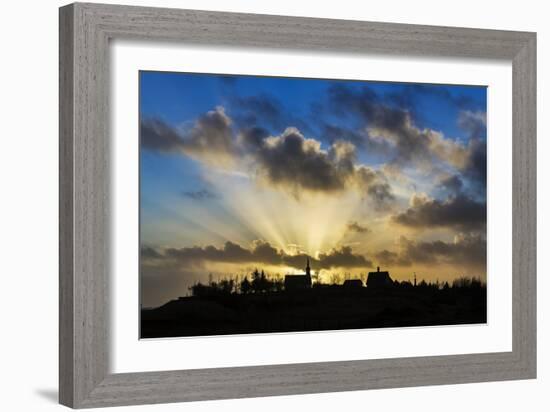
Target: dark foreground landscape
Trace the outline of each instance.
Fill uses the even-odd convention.
[[[354,285],[317,285],[305,290],[284,290],[259,293],[215,293],[208,295],[184,297],[171,301],[160,307],[141,310],[141,338],[150,338],[258,333],[308,331],[395,327],[470,324],[486,323],[486,286],[478,282],[469,281],[445,286],[426,284],[413,286],[409,283],[382,288],[358,287]]]

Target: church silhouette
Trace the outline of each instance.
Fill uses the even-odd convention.
[[[312,287],[311,273],[310,261],[308,256],[307,258],[306,265],[304,274],[294,274],[286,275],[284,281],[284,286],[285,290],[290,291],[301,290],[308,289]]]

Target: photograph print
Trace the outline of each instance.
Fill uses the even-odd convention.
[[[139,72],[140,209],[140,339],[155,338],[446,325],[482,324],[487,322],[486,205],[487,181],[487,90],[485,86],[432,84],[146,71]]]

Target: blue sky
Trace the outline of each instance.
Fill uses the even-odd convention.
[[[232,112],[232,102],[236,96],[243,98],[250,96],[267,95],[284,104],[284,110],[300,118],[310,118],[315,105],[323,102],[330,87],[339,84],[358,90],[366,86],[381,96],[381,100],[391,105],[406,107],[407,103],[415,107],[418,125],[442,131],[447,137],[468,139],[467,134],[457,124],[456,120],[460,111],[465,110],[477,111],[486,109],[486,87],[400,83],[390,82],[375,82],[246,76],[224,76],[220,75],[141,71],[140,76],[140,113],[142,117],[157,117],[174,126],[181,124],[183,119],[192,120],[218,105],[223,105],[228,113]],[[342,120],[335,116],[325,113],[335,124],[343,124]],[[398,98],[410,100],[398,102]],[[273,134],[282,130],[271,130]]]

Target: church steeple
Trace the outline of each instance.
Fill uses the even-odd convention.
[[[310,276],[310,270],[311,272],[309,257],[308,255],[307,260],[306,266],[305,270],[306,276]]]

